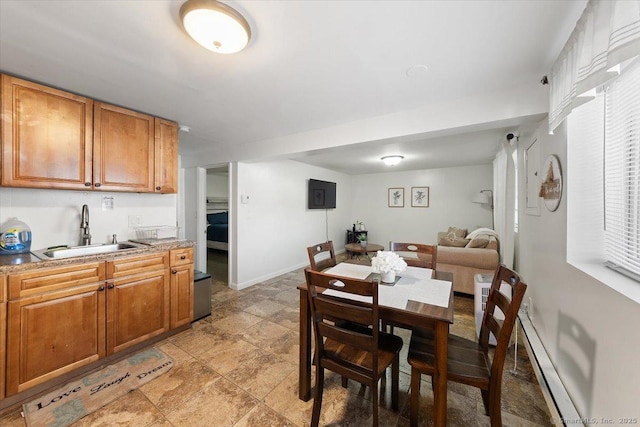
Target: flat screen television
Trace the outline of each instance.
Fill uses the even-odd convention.
[[[336,208],[336,183],[312,179],[309,179],[308,186],[308,209],[332,209]]]

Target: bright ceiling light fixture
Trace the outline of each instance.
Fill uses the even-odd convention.
[[[380,159],[388,166],[393,166],[399,164],[404,158],[404,156],[396,155],[392,155],[388,156],[385,156]]]
[[[228,54],[239,52],[248,44],[251,36],[251,30],[249,24],[239,12],[227,5],[215,0],[189,0],[182,5],[180,12],[180,18],[187,33],[199,44],[207,49],[217,53]]]

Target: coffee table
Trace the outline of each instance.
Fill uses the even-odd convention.
[[[369,243],[364,247],[359,243],[351,243],[345,245],[345,249],[350,256],[351,259],[362,254],[363,254],[369,257],[369,253],[373,252],[374,253],[378,251],[384,251],[384,246],[377,244]]]

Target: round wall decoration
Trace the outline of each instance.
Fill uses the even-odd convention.
[[[562,179],[562,172],[560,162],[556,155],[548,155],[541,170],[545,175],[545,177],[541,184],[538,196],[543,198],[546,208],[552,212],[556,211],[560,203],[562,195],[563,182]]]

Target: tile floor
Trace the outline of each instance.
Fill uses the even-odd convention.
[[[235,426],[307,426],[310,420],[313,400],[303,402],[297,398],[298,314],[298,293],[295,287],[305,279],[302,270],[296,270],[239,292],[229,289],[224,280],[214,280],[212,301],[213,315],[192,324],[193,328],[155,345],[175,360],[176,364],[171,371],[139,389],[133,391],[77,422],[73,426]],[[504,373],[502,407],[503,423],[508,426],[528,426],[549,425],[549,413],[525,352],[519,345],[517,377]],[[327,372],[321,426],[357,426],[370,425],[370,390],[350,380],[348,389],[341,388],[339,377]],[[448,405],[448,424],[452,426],[490,426],[489,419],[484,414],[479,390],[449,382]],[[409,426],[408,389],[411,377],[405,350],[401,357],[400,392],[400,412],[390,411],[390,393],[388,389],[380,413],[380,426]],[[455,297],[455,319],[451,332],[469,337],[474,337],[473,300],[465,297]],[[420,419],[420,425],[432,425],[432,393],[428,377],[423,376]],[[25,426],[18,410],[0,419],[0,426]],[[513,347],[506,361],[506,372],[514,366]],[[411,332],[396,328],[397,333],[408,343]]]

